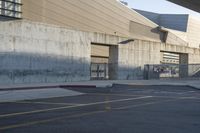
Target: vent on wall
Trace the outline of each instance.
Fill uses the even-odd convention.
[[[180,64],[180,55],[178,54],[165,52],[161,52],[161,63],[164,64]]]
[[[21,18],[22,16],[21,8],[22,6],[21,0],[0,0],[0,16],[12,18]]]

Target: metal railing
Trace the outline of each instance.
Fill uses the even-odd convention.
[[[169,78],[178,79],[200,79],[200,64],[162,64],[154,65],[148,64],[150,65],[145,65],[144,70],[144,79],[171,79]]]
[[[0,16],[8,17],[13,18],[21,18],[22,16],[22,5],[21,0],[0,0]]]
[[[91,63],[91,71],[90,76],[92,80],[102,80],[109,79],[109,67],[108,63]]]

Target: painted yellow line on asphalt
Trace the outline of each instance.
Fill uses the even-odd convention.
[[[130,101],[134,100],[143,99],[151,98],[154,96],[145,96],[143,97],[130,98],[124,99],[114,100],[108,101],[98,102],[85,104],[79,105],[68,106],[60,107],[53,108],[47,109],[36,110],[32,111],[22,112],[7,114],[0,115],[0,118],[3,118],[16,116],[25,115],[37,113],[42,113],[46,112],[59,110],[68,109],[80,107],[82,107],[96,105],[107,103],[114,103],[119,102]]]
[[[190,99],[196,99],[196,100],[200,99],[200,97],[190,97],[189,96],[187,97],[188,96],[184,97],[177,96],[179,97],[175,96],[177,97],[173,96],[153,96],[156,98],[168,98],[169,100],[169,98],[173,99],[171,98],[176,99],[180,99],[184,100],[185,98],[185,100]]]
[[[137,95],[123,94],[112,94],[98,93],[87,93],[90,94],[94,95],[107,96],[127,96],[125,97],[129,96],[131,97],[134,96],[147,96],[145,95]]]
[[[97,93],[88,93],[91,94],[105,96],[131,96],[129,97],[138,96],[147,96],[145,95],[134,95],[120,94],[111,94]],[[188,96],[184,97],[178,96],[180,97],[174,96],[159,96],[156,95],[152,97],[159,98],[171,98],[178,99],[176,98],[189,99],[200,99],[200,97],[188,97],[190,96],[186,97]]]
[[[54,103],[50,102],[52,103],[48,102],[38,102],[24,101],[20,101],[16,102],[11,102],[14,103],[20,103],[24,104],[28,103],[33,104],[41,104],[54,105],[81,105],[83,104],[73,103]]]
[[[108,112],[108,110],[103,110],[99,111],[95,111],[86,113],[79,114],[63,117],[64,116],[49,119],[43,120],[35,121],[19,124],[12,125],[1,127],[0,126],[0,130],[6,130],[16,128],[24,127],[33,125],[42,124],[43,124],[56,121],[65,119],[70,118],[74,118],[86,116],[102,113]],[[113,108],[109,110],[123,110],[133,108],[144,106],[157,104],[167,102],[169,102],[181,100],[182,99],[176,99],[172,100],[166,100],[158,102],[151,102],[140,104],[139,104],[128,106],[121,107],[117,108]]]
[[[86,113],[78,114],[69,116],[65,116],[53,118],[44,120],[34,121],[25,123],[12,125],[1,127],[0,126],[0,131],[2,130],[6,130],[16,128],[29,126],[38,124],[42,124],[56,121],[69,118],[75,118],[80,117],[87,116],[95,114],[107,112],[108,111],[102,110],[104,111],[97,111]]]
[[[156,102],[151,102],[140,104],[133,105],[125,106],[117,108],[113,108],[116,110],[121,110],[133,108],[143,106],[151,105],[158,104],[166,102],[169,102],[181,100],[182,99],[177,99],[175,100],[167,100]]]

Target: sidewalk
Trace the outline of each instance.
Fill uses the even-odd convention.
[[[123,81],[113,82],[116,84],[131,85],[163,85],[178,86],[188,86],[196,89],[200,89],[200,80],[133,80],[131,81]]]
[[[77,82],[59,83],[42,83],[22,84],[4,85],[0,85],[0,90],[10,90],[33,89],[50,88],[67,87],[96,87],[100,88],[103,87],[113,87],[111,86],[115,84],[130,85],[165,85],[182,86],[189,86],[198,89],[200,89],[200,80],[103,80],[99,81],[87,81]]]
[[[5,85],[0,85],[0,103],[3,102],[10,102],[17,101],[30,100],[37,99],[50,98],[68,96],[70,96],[83,95],[79,92],[73,91],[73,89],[71,90],[61,88],[64,87],[81,87],[85,88],[92,87],[111,87],[116,84],[121,85],[164,85],[183,86],[187,86],[195,88],[200,90],[200,81],[198,80],[110,80],[102,81],[104,80],[100,81],[91,81],[77,82],[61,83],[31,84],[25,84]]]

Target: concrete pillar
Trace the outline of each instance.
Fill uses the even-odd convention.
[[[180,60],[179,73],[180,74],[179,77],[182,78],[187,78],[188,76],[188,54],[180,54],[180,58],[179,56]]]
[[[109,79],[113,80],[117,80],[118,78],[118,46],[110,46],[109,53],[110,54],[109,59]]]

